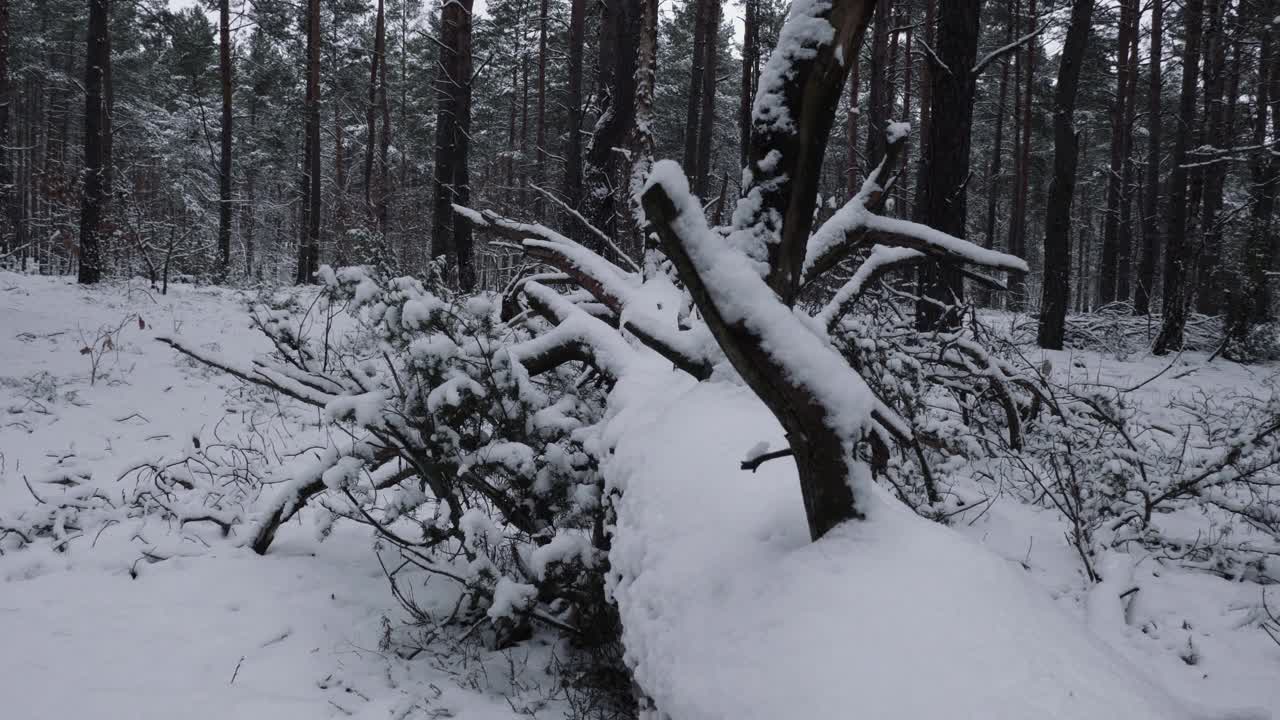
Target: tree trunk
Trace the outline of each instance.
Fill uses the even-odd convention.
[[[879,0],[876,4],[874,14],[870,63],[868,117],[866,148],[866,160],[869,168],[874,168],[884,156],[887,142],[886,132],[892,109],[892,93],[889,87],[892,81],[887,72],[890,63],[889,42],[893,21],[893,0]]]
[[[1197,279],[1197,312],[1216,316],[1221,310],[1221,299],[1226,279],[1218,275],[1221,250],[1222,234],[1217,226],[1219,213],[1222,209],[1226,168],[1224,163],[1219,162],[1204,167],[1204,185],[1201,209],[1201,231]],[[1226,107],[1224,100],[1226,81],[1226,45],[1223,27],[1224,2],[1219,1],[1211,4],[1208,11],[1209,22],[1204,38],[1205,77],[1204,90],[1205,133],[1204,144],[1217,148],[1228,147],[1231,143],[1226,124]]]
[[[701,106],[699,124],[695,192],[701,198],[707,199],[709,189],[708,184],[711,173],[711,157],[714,138],[716,85],[718,70],[718,53],[721,4],[720,0],[707,0],[707,13],[703,46],[704,57],[702,79],[702,89],[700,94]]]
[[[229,0],[219,0],[219,56],[222,98],[219,179],[219,220],[218,239],[219,261],[218,275],[221,282],[227,280],[230,269],[231,228],[232,216],[232,140],[233,136],[232,69],[230,42]]]
[[[375,208],[375,215],[379,234],[385,237],[389,230],[388,221],[388,210],[391,191],[391,170],[389,160],[389,151],[392,139],[392,132],[385,36],[385,28],[378,52],[379,62],[379,101],[382,122],[379,135],[379,186]],[[392,247],[384,239],[384,247]]]
[[[320,0],[310,0],[307,21],[307,75],[305,108],[306,116],[304,173],[305,199],[305,221],[303,242],[300,243],[296,282],[300,284],[313,282],[319,267],[320,233],[322,208],[320,122],[320,100],[319,96],[321,35],[320,24]]]
[[[1034,98],[1035,39],[1023,46],[1021,69],[1025,71],[1025,86],[1022,91],[1018,132],[1019,136],[1015,175],[1015,189],[1009,239],[1009,253],[1025,258],[1027,254],[1026,241],[1028,204],[1030,192],[1030,161]],[[1010,273],[1010,300],[1019,308],[1027,298],[1026,278],[1019,273]],[[1028,0],[1028,27],[1033,28],[1036,21],[1036,0]]]
[[[649,243],[653,234],[647,231],[647,224],[640,198],[654,160],[655,150],[654,126],[655,120],[654,108],[657,61],[658,0],[640,0],[636,47],[636,65],[635,118],[630,145],[631,149],[631,165],[629,171],[628,195],[633,225],[633,244],[642,252],[646,277],[657,271],[658,260]]]
[[[445,260],[445,277],[464,290],[470,290],[475,282],[471,228],[469,223],[455,221],[452,205],[469,205],[469,144],[472,76],[471,17],[472,0],[458,0],[447,4],[441,9],[439,69],[442,75],[436,84],[437,120],[433,185],[433,200],[434,210],[431,254],[433,258]]]
[[[103,92],[104,76],[110,63],[108,9],[108,0],[90,0],[85,89],[84,148],[84,161],[85,165],[79,234],[80,238],[78,281],[83,284],[97,283],[101,279],[102,263],[99,233],[104,209],[107,202],[104,174],[104,123],[105,115]]]
[[[364,199],[365,209],[371,225],[377,227],[377,205],[373,175],[377,138],[376,134],[380,93],[379,82],[379,68],[385,53],[385,21],[383,0],[378,0],[375,16],[375,35],[373,52],[371,57],[366,114],[366,137],[364,171]]]
[[[1125,105],[1122,126],[1124,130],[1124,147],[1121,180],[1121,188],[1117,238],[1117,275],[1116,298],[1127,303],[1132,296],[1133,274],[1133,218],[1134,168],[1132,132],[1136,119],[1138,68],[1138,38],[1141,9],[1137,0],[1132,0],[1129,16],[1131,20]]]
[[[1135,297],[1135,314],[1144,315],[1149,313],[1151,296],[1155,286],[1155,270],[1160,248],[1160,214],[1162,191],[1160,179],[1160,166],[1162,121],[1161,114],[1161,82],[1163,0],[1152,0],[1152,16],[1150,28],[1150,54],[1147,115],[1148,142],[1145,181],[1146,190],[1143,199],[1142,246]]]
[[[589,196],[596,201],[594,225],[612,237],[618,229],[618,205],[627,205],[624,200],[627,166],[617,149],[626,146],[635,120],[636,92],[636,40],[640,20],[637,6],[627,2],[605,4],[601,9],[597,81],[601,112],[587,152],[595,186]],[[588,238],[597,252],[607,252],[593,236]]]
[[[548,0],[541,0],[539,19],[539,43],[536,120],[535,140],[537,160],[534,173],[535,184],[541,186],[545,184],[545,170],[547,162],[546,145],[546,80],[547,60]],[[543,202],[539,193],[534,198],[535,215],[539,220],[543,219]]]
[[[689,88],[687,96],[684,140],[683,167],[692,187],[697,187],[698,136],[700,127],[699,118],[704,71],[707,15],[714,0],[688,0],[694,3],[694,26],[692,30],[692,50]]]
[[[1186,0],[1184,11],[1185,39],[1183,57],[1183,73],[1179,103],[1178,123],[1169,184],[1170,194],[1169,226],[1166,235],[1165,267],[1163,289],[1163,320],[1161,330],[1154,343],[1152,352],[1158,356],[1182,349],[1185,321],[1185,288],[1187,253],[1188,207],[1188,171],[1185,166],[1196,118],[1197,78],[1199,70],[1202,19],[1204,0]]]
[[[1117,276],[1120,253],[1120,209],[1125,191],[1123,183],[1124,165],[1126,161],[1129,135],[1125,122],[1127,106],[1132,99],[1130,88],[1130,50],[1136,39],[1137,22],[1134,17],[1135,3],[1131,0],[1121,0],[1119,28],[1116,53],[1117,81],[1115,96],[1110,108],[1111,139],[1110,144],[1110,162],[1107,185],[1107,204],[1104,220],[1101,265],[1099,273],[1099,303],[1103,305],[1117,300]]]
[[[1054,168],[1046,205],[1043,286],[1038,328],[1038,342],[1042,348],[1062,350],[1070,286],[1070,241],[1071,215],[1077,158],[1077,138],[1073,123],[1076,94],[1091,23],[1094,0],[1074,0],[1070,22],[1061,56],[1054,101]]]
[[[749,161],[752,108],[759,69],[758,29],[757,8],[759,0],[744,0],[744,34],[742,56],[742,72],[739,117],[740,149],[740,166],[746,167]],[[857,64],[856,55],[853,61],[851,87],[856,87]],[[855,92],[854,106],[856,111],[856,89]]]
[[[1228,306],[1227,341],[1224,356],[1244,362],[1257,359],[1249,344],[1253,328],[1272,319],[1271,300],[1273,296],[1267,274],[1274,269],[1277,257],[1274,239],[1274,214],[1277,196],[1280,191],[1280,158],[1258,152],[1250,161],[1251,194],[1253,199],[1243,256],[1244,286],[1231,293],[1232,299]],[[1280,108],[1280,55],[1275,53],[1274,42],[1275,35],[1264,19],[1256,85],[1252,144],[1262,146],[1266,143],[1268,109]]]
[[[853,57],[850,65],[848,102],[846,124],[846,152],[847,156],[846,179],[847,196],[851,198],[859,191],[858,154],[857,132],[859,111],[861,48],[855,43]]]
[[[970,169],[971,124],[976,78],[972,70],[976,60],[979,22],[980,0],[953,0],[941,4],[937,31],[939,60],[951,71],[932,73],[931,96],[933,107],[927,150],[929,172],[920,177],[921,202],[924,206],[924,224],[962,239],[966,235],[967,201],[966,185]],[[920,298],[916,305],[916,327],[921,330],[957,327],[961,318],[955,308],[964,298],[963,278],[958,268],[929,261],[922,266],[919,274]]]
[[[13,181],[13,174],[10,167],[11,156],[7,151],[9,143],[10,111],[11,101],[9,71],[9,0],[0,0],[0,218],[7,217],[10,204],[10,187]],[[17,249],[16,243],[10,244],[13,235],[6,235],[2,224],[0,224],[0,254],[7,254]],[[10,230],[16,235],[16,226]]]
[[[995,247],[997,228],[997,216],[1000,180],[1003,159],[1005,114],[1010,70],[1010,64],[1007,59],[1002,60],[1002,68],[995,117],[995,123],[992,154],[987,175],[987,201],[985,227],[984,247],[991,249]],[[1006,29],[1005,44],[1013,42],[1016,19],[1016,14],[1011,6]],[[984,291],[982,297],[988,301],[982,304],[989,304],[990,293]]]
[[[932,117],[932,76],[934,71],[932,59],[927,54],[921,65],[920,80],[920,130],[918,134],[920,149],[916,175],[919,180],[916,186],[913,207],[913,219],[920,221],[924,216],[921,190],[923,179],[928,171],[928,143],[931,133],[930,128]],[[936,12],[937,0],[925,0],[924,43],[932,51],[934,47],[936,34]]]
[[[568,114],[568,122],[565,151],[566,162],[565,185],[566,202],[572,209],[581,210],[583,198],[582,188],[583,178],[582,155],[582,110],[583,100],[582,85],[586,0],[571,0],[571,10],[569,30],[568,74],[566,99]],[[582,235],[578,224],[570,222],[568,226],[573,228],[573,236]]]

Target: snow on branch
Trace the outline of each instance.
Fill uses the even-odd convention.
[[[546,357],[567,357],[574,353],[582,353],[577,359],[587,355],[598,369],[614,378],[620,378],[634,358],[635,351],[620,334],[603,321],[591,315],[550,288],[537,282],[528,282],[524,288],[524,293],[540,314],[556,324],[552,331],[510,348],[512,359],[525,364],[532,374],[548,365]]]
[[[880,176],[895,149],[903,145],[900,134],[897,142],[890,144],[886,159],[867,179],[858,193],[815,232],[809,240],[803,265],[803,284],[808,284],[833,267],[854,250],[868,243],[917,250],[933,258],[1012,271],[1028,272],[1026,262],[1017,257],[985,248],[922,224],[902,219],[885,217],[875,213],[885,194],[879,183]]]
[[[277,368],[271,368],[261,363],[256,362],[252,365],[246,365],[231,359],[219,353],[195,347],[180,336],[165,334],[157,334],[155,339],[202,363],[219,369],[243,380],[284,394],[309,405],[323,408],[337,396],[307,385]]]
[[[783,424],[802,468],[821,471],[799,473],[812,536],[818,538],[840,522],[863,514],[871,476],[856,458],[855,448],[871,428],[875,398],[860,375],[766,285],[751,261],[711,231],[679,165],[669,160],[654,165],[643,196],[646,212],[714,336],[737,371]]]
[[[862,263],[854,274],[836,293],[816,317],[823,327],[831,330],[861,295],[863,291],[877,279],[894,268],[917,263],[926,258],[924,253],[908,248],[898,248],[875,245],[866,260]]]
[[[588,248],[542,225],[530,225],[503,218],[490,211],[479,213],[468,211],[479,217],[480,227],[491,228],[520,240],[523,248],[531,256],[563,272],[612,312],[618,319],[620,328],[629,332],[643,344],[657,352],[680,369],[700,379],[709,377],[716,358],[709,350],[699,334],[691,331],[681,331],[641,289],[642,278],[636,273],[627,273]],[[529,286],[535,283],[524,283],[521,287],[527,298]]]
[[[795,0],[774,49],[762,71],[752,111],[750,166],[743,171],[743,194],[733,214],[731,240],[752,259],[763,264],[767,285],[790,306],[798,293],[805,246],[813,221],[812,211],[835,106],[841,95],[855,41],[862,36],[875,3],[856,0]]]

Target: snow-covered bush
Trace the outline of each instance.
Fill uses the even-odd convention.
[[[393,593],[420,621],[443,622],[439,609],[418,607],[412,587],[427,575],[457,583],[457,605],[442,615],[498,648],[528,637],[534,623],[550,627],[581,646],[616,656],[606,648],[617,641],[616,615],[603,596],[605,501],[590,444],[604,405],[601,379],[588,364],[544,362],[546,323],[533,317],[503,321],[493,295],[458,296],[432,278],[393,277],[366,267],[324,267],[320,292],[279,292],[252,304],[252,323],[272,341],[274,353],[246,368],[170,336],[165,341],[196,359],[319,409],[325,443],[273,472],[283,485],[260,509],[247,542],[258,552],[267,552],[279,528],[309,503],[322,536],[339,520],[372,526],[382,546],[396,548],[402,561],[385,569]]]

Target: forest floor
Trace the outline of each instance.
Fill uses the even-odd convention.
[[[287,525],[268,555],[260,557],[215,533],[183,532],[152,522],[150,526],[107,529],[84,538],[69,532],[61,552],[42,542],[17,552],[0,550],[0,717],[30,720],[89,717],[103,720],[388,718],[463,718],[562,717],[561,701],[551,697],[550,651],[539,645],[496,654],[473,648],[461,657],[426,650],[410,661],[385,648],[384,637],[404,627],[406,615],[389,591],[368,531],[340,525],[323,544],[309,522]],[[171,454],[199,438],[208,443],[240,436],[265,400],[245,390],[239,381],[194,365],[153,338],[157,332],[176,332],[240,360],[265,349],[236,292],[177,285],[164,297],[142,285],[115,285],[86,290],[67,279],[0,274],[0,525],[35,508],[34,494],[46,498],[64,489],[46,481],[85,470],[111,495],[124,483],[113,479],[141,460]],[[113,339],[91,383],[91,355],[80,352],[110,331]],[[305,417],[297,438],[278,437],[280,448],[305,444]],[[144,554],[171,558],[150,564]]]
[[[538,639],[509,652],[445,652],[429,641],[412,658],[387,647],[388,634],[403,634],[408,619],[388,589],[371,537],[361,529],[338,525],[323,543],[310,517],[287,524],[268,556],[258,556],[218,533],[176,528],[146,518],[42,542],[14,551],[14,538],[0,537],[0,716],[36,720],[76,717],[129,720],[149,718],[458,718],[564,717],[570,708],[554,687],[555,647]],[[202,346],[245,360],[267,348],[260,334],[250,329],[238,292],[178,285],[163,297],[142,284],[83,289],[67,279],[0,274],[0,527],[37,510],[37,499],[68,492],[67,476],[88,477],[105,496],[121,493],[130,469],[145,460],[254,433],[262,445],[285,457],[325,427],[315,412],[273,405],[271,399],[224,375],[196,366],[153,338],[157,332],[175,332]],[[1206,717],[1280,717],[1280,645],[1265,632],[1264,586],[1187,570],[1167,558],[1131,557],[1138,592],[1128,595],[1121,623],[1102,622],[1091,613],[1091,588],[1065,538],[1066,525],[1055,513],[1004,500],[961,517],[954,528],[1021,573],[1064,617],[1069,633],[1089,633],[1171,696]],[[1258,391],[1280,371],[1276,366],[1247,367],[1188,353],[1167,370],[1168,360],[1078,353],[1049,353],[1055,369],[1129,387],[1166,370],[1139,392],[1154,404],[1177,394],[1223,395],[1243,388]],[[869,570],[889,574],[874,580],[909,591],[921,569],[887,562]],[[932,606],[930,622],[948,623],[948,598],[942,595],[908,607]],[[958,655],[932,659],[929,668],[964,668],[970,658]],[[976,683],[1011,668],[968,668],[962,676]],[[1270,608],[1280,611],[1280,591],[1270,591]],[[949,636],[933,624],[920,631]],[[1263,712],[1229,715],[1251,707]]]

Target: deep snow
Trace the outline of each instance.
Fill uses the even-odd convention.
[[[766,462],[755,475],[737,469],[754,445],[782,446],[779,428],[746,390],[721,381],[698,386],[677,374],[653,374],[647,365],[616,390],[606,439],[617,450],[605,470],[624,488],[613,555],[630,650],[642,682],[677,719],[724,718],[928,717],[1255,717],[1227,711],[1253,707],[1280,715],[1280,648],[1259,629],[1262,586],[1195,573],[1153,558],[1122,556],[1140,590],[1117,605],[1114,585],[1090,590],[1053,514],[1004,499],[958,517],[953,530],[922,522],[877,493],[871,519],[810,545],[795,483],[785,461]],[[307,514],[285,528],[269,556],[258,557],[206,528],[179,530],[157,523],[70,540],[67,553],[40,546],[0,556],[0,718],[273,718],[562,717],[565,705],[549,698],[551,648],[536,642],[513,653],[451,658],[429,651],[409,660],[379,648],[386,629],[403,623],[363,530],[340,527],[322,544]],[[0,275],[0,519],[34,507],[24,476],[40,494],[63,492],[39,481],[60,468],[87,472],[104,488],[132,461],[174,452],[192,439],[235,438],[267,399],[225,376],[193,365],[153,338],[162,331],[243,362],[266,348],[231,291],[175,286],[166,298],[138,286],[77,287],[67,279]],[[1217,394],[1258,385],[1275,367],[1251,368],[1189,356],[1142,391],[1153,400],[1195,390]],[[1130,385],[1160,371],[1168,360],[1051,353],[1054,369]],[[283,404],[293,429],[272,439],[282,452],[322,430],[322,414]],[[121,329],[92,387],[82,345],[103,326]],[[178,557],[153,564],[139,559],[151,547]]]

